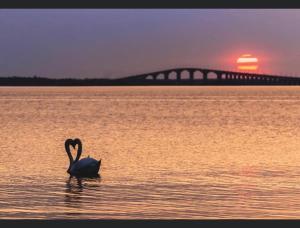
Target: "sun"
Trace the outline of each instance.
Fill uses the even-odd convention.
[[[238,58],[236,62],[237,62],[237,66],[238,70],[243,71],[257,71],[258,67],[258,59],[250,54],[243,54],[242,56]]]

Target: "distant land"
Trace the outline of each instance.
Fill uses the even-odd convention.
[[[35,76],[31,77],[21,77],[17,76],[7,77],[0,77],[0,86],[123,86],[128,85],[133,86],[144,85],[142,86],[161,85],[220,85],[218,86],[227,85],[300,85],[300,77],[259,74],[255,73],[226,71],[198,68],[177,68],[143,74],[114,79],[101,79],[93,78],[77,79],[73,78],[53,79]]]
[[[105,79],[74,79],[70,78],[62,79],[53,79],[41,77],[25,77],[13,76],[11,77],[0,77],[0,86],[96,86],[115,85],[117,84],[112,82],[115,80]]]

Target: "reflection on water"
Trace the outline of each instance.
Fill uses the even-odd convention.
[[[100,191],[100,183],[101,179],[99,174],[98,176],[94,177],[80,177],[70,176],[66,182],[65,197],[65,201],[66,207],[75,208],[80,208],[82,203],[82,198],[84,198],[85,191],[93,190],[98,191]],[[79,213],[65,213],[68,215],[76,215]]]
[[[299,218],[300,214],[300,152],[300,127],[299,123],[300,103],[300,87],[261,86],[243,87],[209,87],[40,87],[1,87],[0,92],[0,120],[1,137],[0,152],[0,218],[20,219],[24,218],[51,219],[123,219],[146,218],[154,219],[251,218]],[[100,178],[69,178],[67,172],[69,161],[63,146],[66,138],[81,138],[83,145],[83,157],[90,156],[102,159]]]

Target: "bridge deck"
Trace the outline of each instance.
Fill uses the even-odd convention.
[[[127,84],[155,85],[300,85],[300,77],[282,76],[272,75],[251,73],[247,72],[239,72],[216,70],[211,69],[193,68],[176,68],[167,70],[159,71],[117,79],[117,81]]]

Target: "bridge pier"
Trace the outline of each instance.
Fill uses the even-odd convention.
[[[181,71],[176,71],[176,79],[178,82],[181,78]]]
[[[169,76],[170,72],[164,72],[164,78],[165,80],[169,80]]]
[[[190,77],[189,78],[190,80],[194,80],[194,73],[195,71],[194,70],[190,70],[189,73]]]
[[[208,72],[207,71],[203,71],[203,80],[205,80],[205,82],[208,78]]]

